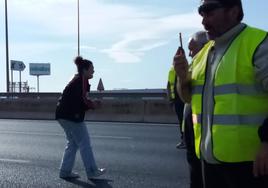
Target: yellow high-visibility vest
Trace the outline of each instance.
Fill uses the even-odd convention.
[[[261,88],[261,84],[256,81],[253,61],[255,51],[265,38],[267,33],[261,30],[247,26],[234,40],[221,59],[216,70],[214,80],[213,91],[215,104],[213,108],[212,127],[211,131],[212,147],[213,156],[219,161],[226,162],[236,162],[251,161],[255,160],[257,152],[260,146],[260,140],[258,136],[258,129],[268,115],[268,95]],[[209,52],[215,41],[209,41],[193,61],[192,78],[192,105],[196,153],[200,158],[200,147],[202,127],[201,123],[202,119],[202,105],[202,96],[203,88],[205,84],[206,74],[206,66]]]
[[[174,67],[172,67],[169,72],[168,77],[169,86],[171,98],[173,101],[175,98],[175,86],[176,72],[175,73]]]

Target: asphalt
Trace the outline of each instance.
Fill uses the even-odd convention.
[[[92,145],[96,160],[99,167],[104,167],[108,170],[106,174],[91,181],[87,180],[79,152],[77,155],[76,162],[74,170],[81,175],[80,179],[73,181],[66,181],[58,177],[59,170],[59,166],[65,145],[65,137],[62,129],[56,121],[24,120],[6,120],[2,119],[0,122],[0,187],[8,188],[19,187],[35,188],[38,187],[60,187],[67,188],[71,187],[106,188],[187,188],[189,180],[188,173],[188,169],[185,156],[185,150],[179,150],[175,148],[179,138],[178,126],[174,125],[113,123],[109,122],[87,122],[88,128],[90,133]]]

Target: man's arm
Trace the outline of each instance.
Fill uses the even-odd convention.
[[[180,97],[183,101],[185,103],[191,103],[191,78],[190,80],[191,76],[189,72],[185,80],[183,80],[178,77],[177,78],[177,84],[176,88],[178,93]]]
[[[267,92],[268,92],[268,35],[266,38],[258,48],[254,56],[254,65],[256,76],[257,81],[261,83],[262,88]]]
[[[189,69],[188,62],[185,56],[184,50],[182,48],[178,48],[178,49],[174,57],[173,62],[174,67],[177,77],[177,86],[176,84],[177,91],[180,96],[181,99],[186,103],[190,103],[191,101],[191,74],[189,73]]]
[[[262,143],[258,153],[254,162],[254,167],[253,171],[255,176],[259,176],[268,175],[268,118],[267,118],[260,127],[258,131],[259,137]],[[266,38],[263,42],[259,47],[254,56],[254,64],[256,75],[256,79],[260,82],[262,86],[264,91],[268,92],[268,37],[266,37]]]

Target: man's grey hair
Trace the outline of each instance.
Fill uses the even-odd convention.
[[[206,31],[199,31],[195,33],[194,33],[191,38],[193,40],[197,42],[200,46],[204,46],[209,40],[208,36]]]

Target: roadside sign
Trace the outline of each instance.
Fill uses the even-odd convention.
[[[11,61],[11,70],[18,71],[23,71],[24,70],[26,66],[25,65],[22,61],[12,60]]]
[[[101,78],[100,78],[97,88],[97,90],[101,92],[102,91],[104,91],[104,86]]]
[[[28,65],[30,65],[29,67],[30,71],[30,75],[35,75],[33,76],[39,75],[37,76],[42,75],[50,75],[50,64],[48,63],[31,63]]]

